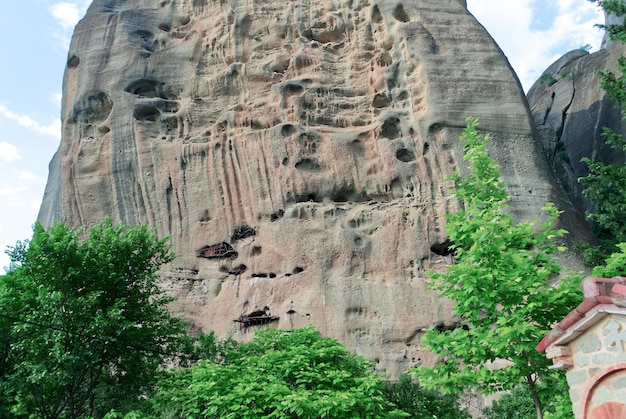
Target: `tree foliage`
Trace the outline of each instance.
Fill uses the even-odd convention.
[[[152,415],[159,417],[169,415],[173,417],[237,419],[269,417],[274,418],[388,418],[408,417],[405,413],[398,410],[383,395],[383,379],[374,374],[371,363],[360,357],[351,354],[336,340],[323,337],[311,327],[289,331],[270,328],[258,332],[251,342],[242,344],[228,353],[224,361],[220,363],[204,360],[165,376],[158,384],[159,392],[152,400]]]
[[[617,245],[619,251],[612,254],[606,259],[604,264],[593,269],[593,274],[595,277],[606,278],[611,278],[617,276],[626,276],[626,243],[621,243]]]
[[[483,410],[483,419],[531,419],[536,418],[536,410],[533,404],[532,395],[528,387],[524,385],[520,385],[509,391],[493,402],[492,406]],[[561,375],[559,380],[538,384],[542,391],[550,395],[544,408],[544,417],[547,419],[561,419],[573,417],[572,405],[569,396],[569,388],[564,375]]]
[[[621,0],[589,0],[590,2],[595,3],[602,7],[607,14],[613,14],[619,17],[626,16],[626,4]],[[626,26],[622,23],[620,24],[596,25],[605,29],[612,40],[616,40],[626,42]]]
[[[425,389],[418,383],[413,380],[410,375],[402,374],[396,383],[388,382],[384,390],[386,397],[403,411],[409,414],[411,418],[428,419],[470,419],[471,415],[460,407],[458,395],[449,394],[445,395],[436,390],[429,390]]]
[[[166,240],[159,240],[152,231],[143,226],[133,227],[113,226],[109,219],[89,230],[88,237],[64,224],[57,224],[47,229],[36,223],[31,243],[19,244],[8,252],[11,259],[11,270],[0,278],[0,318],[1,358],[0,377],[1,409],[10,410],[10,417],[72,418],[83,417],[101,417],[112,408],[127,411],[153,385],[156,371],[170,355],[184,330],[181,323],[169,315],[166,305],[170,300],[155,283],[158,267],[172,259]]]
[[[545,205],[547,220],[540,224],[516,221],[506,211],[508,197],[497,166],[486,152],[488,137],[479,135],[477,119],[468,119],[468,125],[461,139],[464,143],[464,159],[468,164],[467,174],[460,170],[450,178],[456,183],[455,196],[464,203],[464,209],[447,216],[446,231],[453,245],[456,263],[446,267],[446,272],[430,272],[431,280],[429,285],[440,292],[440,296],[454,301],[453,311],[465,326],[441,332],[433,326],[425,332],[423,343],[439,356],[440,361],[433,367],[420,367],[414,371],[426,388],[442,388],[444,392],[457,392],[474,387],[487,394],[511,389],[521,384],[528,385],[540,418],[542,409],[540,392],[535,384],[540,380],[546,382],[552,379],[554,373],[548,370],[549,360],[535,350],[536,344],[579,302],[578,279],[572,278],[564,279],[559,286],[548,286],[562,270],[553,257],[560,249],[554,241],[566,233],[553,226],[560,212],[552,205]]]
[[[484,409],[483,414],[483,419],[532,419],[536,418],[535,408],[532,401],[532,397],[527,386],[517,386],[509,392],[503,395],[498,400],[494,401],[491,407]]]

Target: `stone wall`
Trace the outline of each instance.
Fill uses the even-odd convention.
[[[567,370],[567,379],[570,386],[570,393],[576,418],[616,418],[625,416],[610,416],[611,412],[615,413],[617,409],[623,409],[626,398],[626,313],[608,315],[588,330],[581,336],[569,344],[573,366]]]

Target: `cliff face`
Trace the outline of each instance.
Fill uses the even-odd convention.
[[[626,124],[622,120],[620,112],[600,87],[598,71],[606,69],[616,69],[618,57],[626,52],[622,43],[608,43],[608,48],[592,54],[582,50],[571,51],[553,63],[527,93],[534,121],[537,127],[538,137],[544,148],[556,176],[566,191],[570,199],[581,213],[593,210],[592,206],[582,195],[582,186],[577,179],[588,174],[587,166],[580,161],[584,156],[607,164],[615,162],[624,163],[624,153],[616,151],[604,143],[602,129],[606,126],[619,133],[626,134]]]
[[[63,141],[53,161],[39,220],[47,226],[57,219],[88,227],[106,216],[123,223],[149,223],[163,236],[169,235],[178,258],[162,272],[164,284],[178,299],[172,311],[201,328],[242,335],[267,322],[286,329],[310,323],[372,360],[390,376],[427,358],[418,348],[420,329],[434,323],[450,323],[449,306],[424,286],[424,271],[447,263],[444,215],[458,207],[444,179],[461,165],[459,135],[468,115],[480,117],[482,128],[492,134],[492,152],[501,165],[512,196],[512,211],[523,220],[541,218],[540,209],[548,200],[568,208],[533,137],[534,130],[525,97],[505,57],[460,1],[335,0],[331,1],[226,0],[95,0],[73,36],[64,80]],[[564,226],[577,233],[586,231],[570,211]]]

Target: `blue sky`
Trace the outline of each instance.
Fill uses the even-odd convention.
[[[36,219],[48,173],[48,164],[60,142],[60,107],[62,78],[72,29],[89,5],[89,0],[22,0],[4,2],[0,15],[0,250],[32,236],[32,226]],[[526,90],[531,86],[547,66],[567,51],[590,44],[593,52],[599,48],[602,33],[592,25],[603,22],[602,15],[593,4],[586,0],[468,0],[468,8],[487,29],[507,56]],[[8,263],[8,256],[0,253],[0,274]]]

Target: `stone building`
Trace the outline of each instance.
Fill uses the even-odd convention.
[[[614,278],[588,278],[583,281],[582,288],[584,295],[584,301],[558,324],[540,343],[536,348],[554,362],[552,368],[566,370],[575,419],[626,419],[626,276]]]

